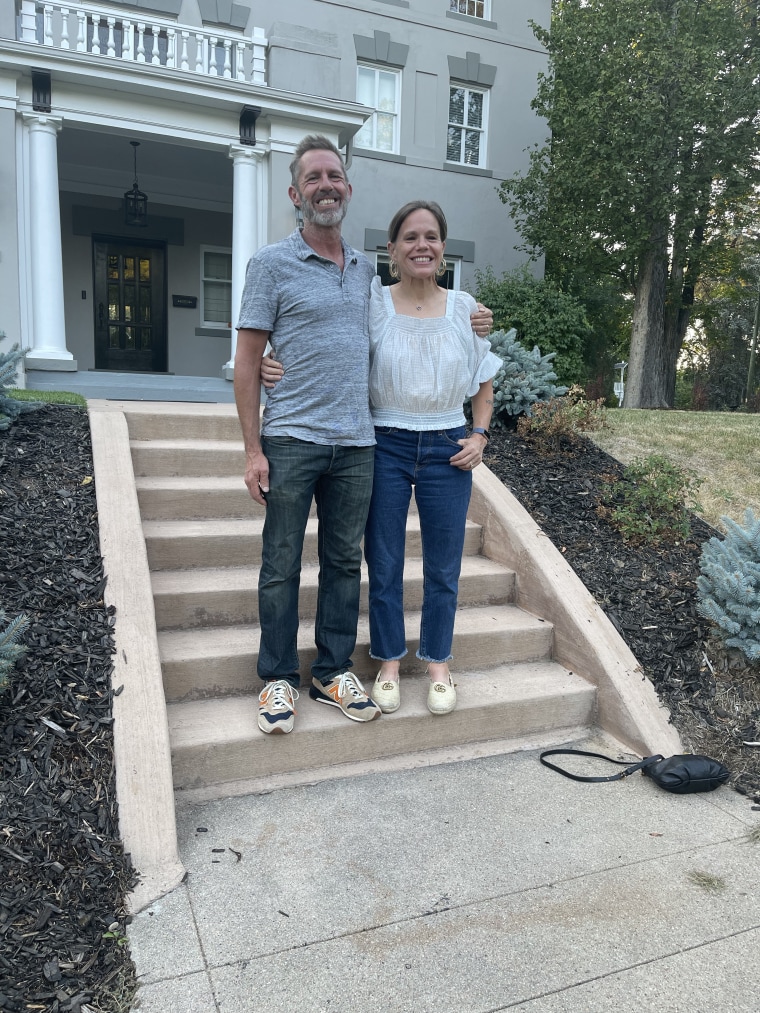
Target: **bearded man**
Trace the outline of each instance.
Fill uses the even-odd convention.
[[[235,397],[246,449],[246,484],[254,501],[267,505],[258,593],[261,636],[257,671],[265,685],[259,697],[259,728],[266,733],[292,731],[299,680],[299,662],[297,653],[298,599],[303,542],[312,500],[316,500],[320,570],[315,631],[317,655],[312,667],[311,698],[340,709],[350,720],[368,722],[381,714],[351,670],[358,621],[362,539],[371,493],[375,436],[369,410],[368,387],[369,358],[368,317],[369,286],[375,271],[365,256],[347,245],[340,234],[352,191],[340,153],[327,138],[313,134],[300,141],[291,164],[290,200],[303,212],[303,229],[257,252],[249,262],[240,313],[234,377]],[[268,398],[260,430],[260,364],[269,340],[284,368],[284,376]]]

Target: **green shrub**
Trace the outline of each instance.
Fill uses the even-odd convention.
[[[11,383],[15,381],[17,364],[24,354],[19,348],[18,344],[14,344],[8,352],[0,353],[0,430],[6,430],[21,414],[35,410],[42,406],[35,402],[24,402],[8,396],[8,391]],[[0,342],[5,338],[4,332],[0,332]]]
[[[620,531],[624,539],[634,544],[659,544],[669,540],[686,540],[690,534],[690,518],[686,502],[700,482],[694,474],[674,465],[661,455],[654,454],[643,458],[637,458],[623,470],[623,479],[614,483],[600,505],[600,513]]]
[[[586,369],[583,358],[584,343],[591,338],[591,329],[581,302],[549,280],[534,278],[526,267],[506,273],[498,280],[490,268],[482,272],[476,272],[476,286],[477,298],[491,309],[494,315],[494,326],[505,331],[515,328],[518,339],[528,347],[538,346],[547,353],[555,353],[554,369],[563,383],[581,382],[585,377]]]
[[[601,429],[607,427],[605,397],[592,401],[585,399],[583,387],[575,385],[563,396],[534,404],[530,416],[522,416],[519,420],[517,428],[519,434],[534,443],[539,449],[559,450],[562,438],[571,443],[577,442],[580,434]]]
[[[700,564],[701,576],[697,577],[698,611],[718,626],[725,646],[737,648],[751,661],[760,660],[760,519],[756,519],[749,507],[745,512],[744,527],[728,517],[721,518],[728,532],[723,540],[713,537],[703,545]]]
[[[521,415],[530,415],[534,405],[566,393],[567,387],[555,385],[557,377],[552,368],[553,353],[542,356],[537,346],[530,353],[518,342],[515,328],[507,332],[497,331],[490,336],[493,351],[503,360],[503,364],[494,378],[494,406],[491,426],[495,429],[507,428]]]
[[[25,653],[26,649],[23,645],[18,644],[17,641],[28,625],[28,618],[23,615],[18,616],[6,625],[7,617],[4,609],[0,608],[0,692],[6,687],[9,674],[19,658]]]

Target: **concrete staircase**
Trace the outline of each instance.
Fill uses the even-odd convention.
[[[350,723],[336,710],[319,706],[308,698],[309,666],[314,656],[313,625],[317,583],[316,518],[310,518],[304,550],[300,604],[302,684],[295,731],[289,736],[266,737],[257,729],[257,580],[264,510],[251,500],[243,483],[243,449],[235,412],[221,405],[187,413],[179,406],[160,412],[125,405],[135,483],[150,571],[169,728],[175,789],[208,798],[285,775],[308,781],[316,770],[364,761],[370,764],[422,751],[498,742],[500,751],[530,741],[564,741],[595,722],[596,687],[553,660],[553,624],[517,607],[515,572],[483,554],[483,526],[468,520],[452,666],[460,700],[454,714],[434,719],[425,708],[427,685],[423,664],[416,660],[422,588],[419,523],[416,514],[409,515],[405,592],[409,654],[403,666],[402,709],[366,726]],[[362,607],[354,669],[368,689],[378,668],[369,656],[366,572],[362,582]]]
[[[439,719],[427,713],[424,669],[415,659],[421,574],[418,521],[411,515],[407,533],[408,656],[400,710],[364,727],[301,695],[295,732],[287,736],[265,736],[257,730],[256,583],[262,516],[242,484],[243,453],[233,404],[88,400],[101,551],[108,580],[104,597],[115,616],[112,682],[116,782],[121,836],[140,879],[128,902],[136,913],[179,884],[185,875],[177,844],[175,806],[378,770],[427,765],[587,738],[591,729],[605,751],[623,748],[640,755],[681,753],[681,742],[637,661],[563,556],[504,485],[483,465],[474,472],[454,653],[459,702],[455,712]],[[304,552],[301,659],[307,687],[316,574],[314,521],[310,522]],[[355,659],[357,673],[369,686],[377,668],[368,656],[367,616],[361,622]]]

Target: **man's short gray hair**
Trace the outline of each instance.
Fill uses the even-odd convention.
[[[324,150],[335,154],[340,161],[343,169],[344,178],[349,181],[341,153],[334,143],[323,135],[313,134],[304,137],[295,150],[294,157],[289,166],[292,184],[297,190],[301,159],[306,152],[314,150]]]

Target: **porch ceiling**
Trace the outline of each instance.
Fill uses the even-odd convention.
[[[133,151],[129,143],[133,139],[141,142],[137,153],[139,186],[152,200],[167,204],[185,204],[188,200],[214,208],[231,202],[233,167],[226,150],[189,146],[140,134],[139,130],[108,131],[76,128],[65,124],[58,137],[59,180],[61,189],[104,196],[120,196],[131,187],[133,179]]]

